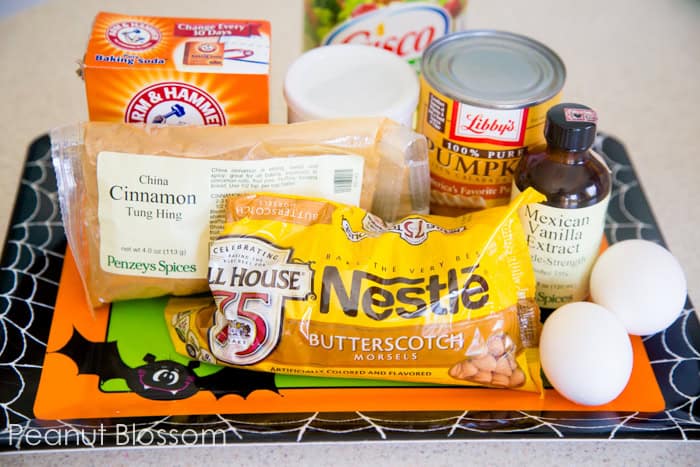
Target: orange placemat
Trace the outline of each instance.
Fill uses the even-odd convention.
[[[577,405],[563,398],[552,389],[546,389],[543,398],[538,394],[511,390],[468,387],[422,386],[371,381],[273,375],[193,363],[175,352],[170,343],[162,313],[163,299],[132,301],[98,309],[94,317],[90,314],[73,257],[67,251],[44,363],[34,408],[36,418],[50,419],[182,415],[315,412],[480,410],[485,411],[518,410],[522,411],[609,412],[656,412],[664,409],[665,404],[641,339],[633,335],[634,364],[631,378],[625,390],[617,399],[605,405],[592,407]]]

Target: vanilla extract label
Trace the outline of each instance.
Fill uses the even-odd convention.
[[[585,300],[588,295],[589,275],[601,243],[609,197],[587,208],[568,209],[557,208],[541,204],[531,204],[520,208],[519,213],[537,282],[536,300],[540,306],[550,308],[572,301]]]

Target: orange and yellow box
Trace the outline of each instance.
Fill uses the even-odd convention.
[[[262,20],[237,20],[152,17],[99,13],[94,20],[93,28],[84,59],[83,72],[86,88],[89,116],[91,121],[121,121],[129,123],[220,125],[247,123],[269,123],[269,84],[271,29],[269,22]]]

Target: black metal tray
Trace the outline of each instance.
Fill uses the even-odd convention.
[[[507,412],[465,411],[443,412],[373,412],[193,415],[90,420],[36,420],[32,410],[42,368],[66,245],[57,198],[55,177],[49,154],[49,136],[42,136],[30,146],[0,265],[0,451],[122,446],[119,430],[126,426],[138,432],[159,431],[169,433],[170,444],[190,444],[187,435],[193,428],[219,430],[225,443],[329,442],[472,439],[653,439],[700,440],[700,325],[691,303],[687,301],[684,311],[674,324],[664,332],[645,338],[644,343],[666,403],[666,410],[656,414],[595,412],[566,413],[513,411]],[[600,135],[596,149],[605,157],[613,172],[614,186],[607,219],[606,234],[610,243],[631,238],[641,238],[664,243],[624,147],[616,138]],[[85,436],[98,430],[99,437]]]

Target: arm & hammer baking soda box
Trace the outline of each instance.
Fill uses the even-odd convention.
[[[90,120],[185,125],[222,125],[242,123],[269,123],[269,82],[271,31],[269,22],[261,20],[241,20],[170,18],[119,15],[111,13],[99,13],[95,19],[82,70],[85,82]]]

